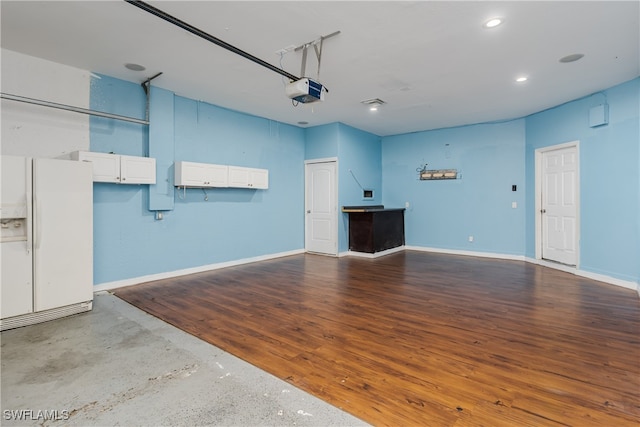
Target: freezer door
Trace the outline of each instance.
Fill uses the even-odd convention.
[[[31,228],[31,159],[22,157],[2,156],[1,163],[0,240],[0,318],[6,318],[33,312],[33,298]]]
[[[29,214],[28,205],[31,201],[31,158],[11,156],[1,156],[1,195],[0,218],[4,219],[21,218],[26,218]]]
[[[32,258],[30,253],[26,252],[26,241],[1,242],[1,278],[0,301],[0,318],[4,319],[10,317],[21,315],[33,312]]]
[[[92,168],[90,163],[48,159],[34,159],[33,173],[34,243],[34,310],[38,311],[50,309],[92,300],[93,274],[93,193]]]

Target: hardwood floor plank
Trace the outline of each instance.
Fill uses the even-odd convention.
[[[375,425],[485,426],[640,425],[640,305],[636,292],[528,263],[406,251],[376,259],[337,258],[309,255],[295,256],[118,289],[116,295],[150,313],[257,366]]]

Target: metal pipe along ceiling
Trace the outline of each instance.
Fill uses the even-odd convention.
[[[193,26],[154,7],[142,1],[128,0],[124,0],[128,3],[158,17],[204,39],[239,55],[294,81],[300,80],[300,78],[277,67],[215,37]]]

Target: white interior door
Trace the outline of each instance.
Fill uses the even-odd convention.
[[[542,188],[540,212],[541,218],[542,258],[553,261],[573,266],[577,265],[578,231],[578,155],[577,146],[569,146],[569,147],[543,151],[541,159]]]
[[[92,170],[90,163],[48,159],[34,159],[34,310],[40,311],[92,300],[93,274],[93,193]]]
[[[337,203],[337,175],[336,161],[326,161],[328,162],[305,163],[305,250],[311,252],[332,255],[337,255],[338,250],[337,243],[338,230],[337,225],[338,220]]]

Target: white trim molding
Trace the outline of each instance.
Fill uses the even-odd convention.
[[[352,251],[340,252],[337,257],[351,256],[370,259],[375,259],[383,256],[408,250],[446,254],[518,261],[526,262],[566,272],[590,279],[637,291],[640,297],[640,283],[616,278],[601,274],[580,270],[574,267],[538,259],[517,255],[436,248],[432,247],[412,246],[406,245],[372,254]],[[306,253],[304,249],[296,250],[212,264],[197,267],[150,275],[99,284],[93,287],[93,292],[97,293],[148,282],[198,273],[262,261]]]
[[[304,164],[324,163],[331,162],[338,162],[338,158],[336,157],[329,157],[325,158],[321,158],[311,159],[304,160]]]
[[[575,275],[602,282],[637,291],[640,297],[640,283],[616,278],[606,275],[586,271],[578,269],[578,268],[544,260],[536,259],[527,257],[525,260],[530,263],[570,273]]]
[[[305,253],[304,249],[300,249],[290,251],[230,261],[211,264],[168,272],[154,274],[116,281],[103,283],[93,286],[93,292],[95,293],[103,291],[107,291],[123,287],[130,286],[147,282],[177,277],[192,274],[215,270],[219,269],[262,261]]]
[[[445,254],[458,255],[478,257],[500,259],[509,260],[524,261],[525,257],[524,256],[509,254],[492,253],[488,252],[479,252],[463,250],[446,249],[430,247],[412,246],[404,246],[408,250],[412,250],[426,252],[431,252]]]
[[[340,253],[339,257],[340,256],[350,256],[364,258],[373,259],[403,251],[405,250],[405,245],[397,247],[378,252],[373,253],[369,253],[354,251],[348,250],[350,251]]]

